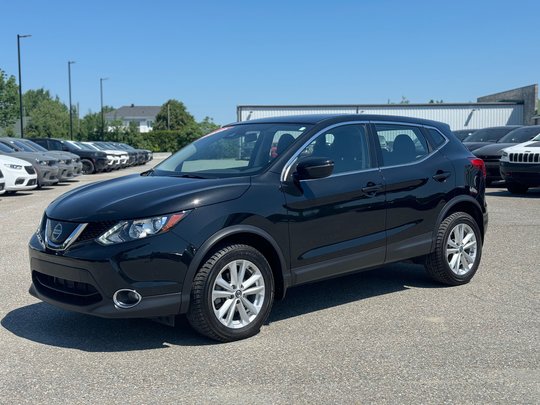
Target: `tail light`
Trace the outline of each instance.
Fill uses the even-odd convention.
[[[482,172],[484,178],[486,178],[487,177],[487,173],[485,164],[483,160],[478,158],[470,158],[470,161],[473,167],[474,167]]]

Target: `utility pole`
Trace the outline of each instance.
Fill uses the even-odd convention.
[[[170,130],[170,101],[168,101],[167,104],[167,129]]]
[[[72,112],[73,108],[72,107],[71,86],[71,64],[75,64],[75,61],[68,61],[68,73],[69,93],[69,107],[70,127],[70,139],[73,140],[73,116]]]
[[[23,35],[17,34],[17,38],[18,60],[18,64],[19,86],[19,91],[20,113],[20,126],[21,138],[24,138],[24,132],[23,113],[24,115],[23,109],[22,86],[21,62],[20,49],[20,39],[22,38],[31,37],[31,35]]]
[[[101,108],[101,139],[99,140],[103,141],[104,139],[104,118],[103,99],[103,82],[104,80],[108,80],[108,78],[100,78],[100,88]]]

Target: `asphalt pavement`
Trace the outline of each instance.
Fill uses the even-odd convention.
[[[60,310],[39,301],[27,293],[30,282],[27,243],[47,205],[63,192],[86,183],[146,170],[161,159],[159,155],[150,165],[116,172],[81,177],[76,181],[38,191],[0,197],[0,403],[12,404],[31,403],[239,403],[457,403],[540,403],[540,282],[540,188],[522,197],[511,196],[504,188],[488,188],[490,221],[480,268],[470,284],[458,287],[445,287],[430,281],[420,265],[396,264],[368,272],[290,289],[285,300],[275,303],[268,322],[257,336],[240,342],[219,344],[197,335],[185,321],[173,328],[145,320],[108,320]]]

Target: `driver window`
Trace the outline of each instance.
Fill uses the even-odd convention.
[[[333,128],[320,135],[312,142],[300,153],[299,157],[317,157],[328,158],[334,162],[334,174],[350,172],[371,168],[367,133],[365,125],[355,124],[353,125],[344,125]]]

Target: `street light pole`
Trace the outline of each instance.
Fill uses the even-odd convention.
[[[101,108],[101,139],[103,142],[104,138],[104,118],[103,99],[103,82],[104,80],[108,80],[108,78],[100,78],[100,88]]]
[[[20,126],[21,138],[24,138],[24,133],[23,114],[23,110],[22,87],[22,80],[21,67],[20,44],[20,39],[23,38],[29,37],[32,35],[21,35],[17,34],[17,38],[18,60],[18,64],[19,86],[19,91],[20,113]]]
[[[71,64],[75,64],[75,61],[68,61],[68,72],[69,92],[69,106],[70,126],[70,139],[73,140],[73,121],[72,106],[71,85]]]

